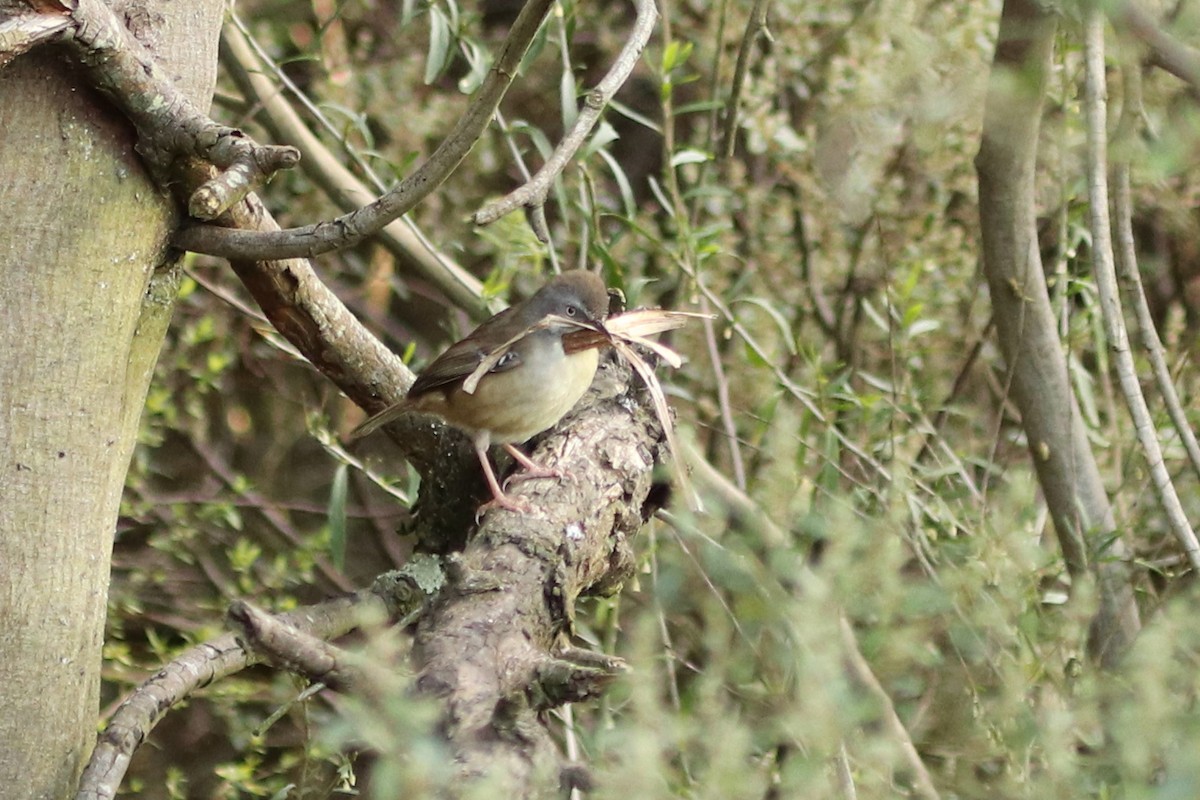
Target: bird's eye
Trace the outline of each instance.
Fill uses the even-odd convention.
[[[578,313],[578,308],[572,305],[566,306],[566,312],[567,316],[571,317],[575,317]]]

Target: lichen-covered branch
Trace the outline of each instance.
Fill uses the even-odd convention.
[[[560,636],[571,629],[576,599],[583,594],[611,593],[632,573],[633,561],[630,540],[643,522],[653,466],[658,456],[661,433],[641,392],[630,393],[628,369],[611,362],[603,365],[591,395],[564,423],[570,432],[551,435],[534,455],[543,463],[571,471],[571,480],[523,482],[515,491],[536,506],[532,515],[492,511],[448,573],[448,585],[419,626],[416,653],[422,673],[418,685],[446,702],[446,728],[467,777],[489,776],[517,796],[544,796],[556,788],[567,767],[538,714],[548,706],[569,699],[573,691],[587,694],[606,679],[576,654],[561,654]],[[619,669],[619,665],[603,662],[605,669]]]

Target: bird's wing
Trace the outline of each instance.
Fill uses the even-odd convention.
[[[414,398],[432,391],[448,388],[470,376],[482,362],[495,352],[495,348],[488,348],[484,343],[500,344],[508,351],[488,371],[499,372],[514,368],[521,362],[515,350],[508,349],[511,345],[510,337],[502,333],[510,325],[511,307],[488,320],[468,336],[450,347],[421,372],[408,393],[408,398]],[[501,332],[500,336],[494,335],[498,328]]]

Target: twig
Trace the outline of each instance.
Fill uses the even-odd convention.
[[[713,371],[713,376],[717,393],[718,407],[723,430],[728,445],[735,482],[738,488],[744,491],[747,487],[746,472],[742,455],[738,433],[733,413],[728,380],[722,361],[715,328],[707,298],[701,297],[700,308],[705,317],[702,321],[706,346]]]
[[[1193,569],[1200,570],[1200,545],[1181,504],[1164,461],[1155,426],[1140,386],[1121,310],[1114,263],[1112,236],[1108,219],[1106,100],[1104,49],[1104,14],[1097,7],[1086,7],[1084,12],[1085,84],[1085,110],[1092,261],[1108,345],[1112,352],[1122,392],[1134,424],[1153,483],[1173,533],[1186,552]]]
[[[259,658],[239,645],[234,634],[230,633],[187,650],[158,671],[129,696],[115,712],[101,735],[81,778],[75,800],[110,800],[115,796],[135,751],[171,708],[199,689],[256,663]],[[385,616],[388,611],[383,595],[372,590],[280,615],[279,619],[296,628],[323,639],[334,638],[356,627],[365,615]]]
[[[531,0],[523,6],[483,84],[451,132],[420,167],[401,181],[394,189],[368,205],[332,220],[292,229],[268,232],[205,226],[184,227],[175,237],[175,246],[222,257],[255,260],[307,257],[356,244],[377,233],[383,226],[405,214],[444,182],[458,166],[482,135],[516,74],[521,61],[552,5],[554,0]]]
[[[238,491],[283,538],[289,547],[300,548],[303,544],[302,537],[285,515],[280,513],[269,499],[250,487],[239,487],[238,477],[231,465],[218,455],[215,449],[197,439],[192,439],[190,442],[194,451],[205,463],[212,472],[232,491]],[[335,567],[324,554],[313,554],[314,565],[332,587],[344,592],[350,590],[352,585],[342,572]]]
[[[892,700],[876,676],[859,648],[855,634],[844,614],[839,614],[839,626],[846,662],[852,674],[882,706],[885,725],[896,739],[907,764],[913,772],[914,790],[918,796],[930,800],[938,800],[939,795],[925,766],[907,730],[897,714]]]
[[[652,33],[657,16],[654,0],[635,0],[636,18],[628,39],[608,73],[585,97],[584,104],[574,124],[546,162],[529,181],[503,198],[488,205],[476,212],[473,218],[477,225],[487,225],[518,208],[536,208],[544,203],[554,179],[560,174],[581,146],[612,97],[628,78],[636,64]]]
[[[770,33],[766,21],[770,0],[756,0],[738,52],[733,80],[724,113],[724,133],[720,151],[720,155],[724,160],[732,157],[736,138],[738,105],[748,69],[750,51],[759,38],[770,40]]]
[[[838,751],[834,758],[834,765],[838,788],[843,800],[857,800],[857,793],[844,739],[839,744]]]

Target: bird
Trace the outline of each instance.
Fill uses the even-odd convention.
[[[590,272],[576,269],[554,276],[529,298],[491,317],[440,355],[420,373],[404,399],[369,418],[351,433],[351,440],[363,437],[409,412],[430,413],[470,435],[493,499],[487,505],[527,513],[528,505],[505,494],[497,479],[486,452],[492,443],[501,444],[526,470],[529,477],[561,476],[559,472],[541,467],[514,446],[555,425],[579,400],[591,384],[599,364],[598,348],[605,340],[603,324],[608,312],[608,291],[602,279]]]

